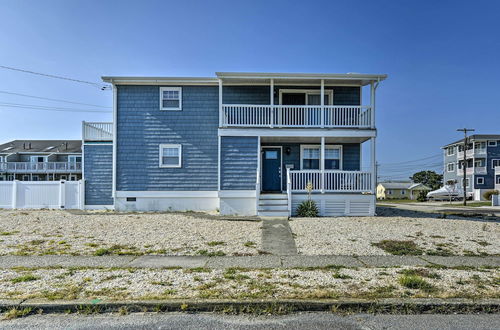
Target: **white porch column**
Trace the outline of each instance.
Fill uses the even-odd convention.
[[[270,106],[271,116],[270,127],[273,127],[274,125],[275,118],[274,103],[274,79],[270,79]],[[279,119],[279,116],[278,117]]]
[[[371,179],[372,193],[375,194],[376,192],[377,173],[376,158],[376,142],[375,137],[370,138],[371,144],[371,172],[372,176]]]
[[[321,108],[320,113],[321,117],[320,121],[322,129],[323,127],[324,129],[324,79],[322,79],[321,82],[320,96],[321,100],[320,102]],[[306,96],[307,98],[307,95]]]
[[[375,127],[375,86],[374,82],[371,82],[370,85],[370,91],[371,89],[370,98],[370,107],[371,121],[370,126],[373,130]]]
[[[324,167],[325,159],[325,137],[321,137],[320,159],[320,163],[321,179],[321,185],[320,190],[321,188],[321,193],[324,193],[324,173],[325,165]]]
[[[224,120],[223,107],[222,108],[223,100],[222,102],[223,93],[222,89],[223,89],[222,79],[218,79],[219,83],[219,127],[223,127]]]

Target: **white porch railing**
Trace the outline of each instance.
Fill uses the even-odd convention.
[[[277,105],[251,105],[235,104],[233,105],[222,105],[222,119],[221,123],[223,127],[285,127],[326,128],[341,128],[345,127],[364,128],[373,127],[373,119],[371,107],[367,106],[310,106],[304,105],[299,106]]]
[[[487,152],[485,148],[481,148],[483,149],[470,149],[466,151],[466,156],[467,158],[477,156],[485,156]],[[463,157],[464,156],[463,151],[459,151],[457,154],[457,158],[461,160]]]
[[[470,175],[474,174],[483,175],[487,174],[487,168],[485,167],[469,167],[467,168],[466,169],[466,175]],[[463,176],[463,169],[459,168],[461,169],[457,169],[457,175],[459,176]]]
[[[0,170],[9,173],[69,173],[71,172],[76,173],[80,173],[82,170],[82,166],[81,162],[4,162],[0,164]]]
[[[299,171],[290,171],[291,191],[298,192],[305,192],[307,183],[311,182],[314,191],[337,192],[372,192],[371,181],[372,173],[368,172],[354,171],[349,171],[327,170],[323,171],[319,170],[301,170]]]
[[[84,141],[111,141],[113,137],[113,126],[111,122],[82,122],[82,137]]]
[[[287,204],[288,216],[290,217],[292,214],[292,198],[291,183],[291,179],[290,170],[291,169],[287,168],[286,173],[286,184],[287,200]]]

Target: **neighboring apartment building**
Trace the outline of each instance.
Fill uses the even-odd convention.
[[[466,160],[466,173],[465,178],[466,188],[466,192],[476,200],[480,200],[485,191],[500,188],[500,135],[481,135],[477,134],[469,137],[465,152]],[[455,183],[462,187],[464,177],[463,174],[464,140],[462,139],[442,147],[444,154],[444,184]]]
[[[387,75],[343,74],[227,73],[217,73],[215,77],[202,78],[144,77],[103,77],[104,81],[113,84],[114,95],[113,152],[111,191],[116,210],[220,210],[221,214],[276,216],[286,216],[293,212],[300,202],[308,198],[306,185],[312,183],[312,198],[317,202],[322,216],[351,215],[373,215],[375,211],[376,176],[375,171],[375,141],[377,133],[375,122],[375,92],[379,82],[385,79]],[[369,171],[362,171],[362,147],[368,144],[370,150]],[[99,153],[105,157],[111,153],[109,145]],[[87,150],[85,145],[84,160],[87,169]],[[89,190],[85,199],[94,198]]]
[[[15,140],[0,145],[0,181],[11,181],[15,180],[26,181],[46,181],[65,180],[76,181],[82,179],[82,159],[81,140]]]
[[[418,197],[421,191],[430,192],[431,188],[427,186],[420,183],[414,183],[410,181],[398,182],[393,181],[391,182],[380,182],[377,187],[377,199],[407,199],[416,200]]]

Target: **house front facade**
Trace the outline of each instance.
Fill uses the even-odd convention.
[[[377,198],[382,200],[387,199],[405,199],[416,200],[419,196],[421,192],[428,192],[432,190],[431,188],[423,184],[419,183],[414,183],[410,181],[398,182],[382,182],[377,185]]]
[[[464,140],[462,139],[447,145],[442,148],[444,153],[444,184],[457,184],[460,188],[463,186],[464,176],[463,170],[464,164],[464,152],[466,157],[465,164],[465,181],[467,194],[477,200],[483,199],[482,195],[486,191],[500,188],[500,135],[481,135],[478,134],[469,136],[467,145],[464,149]]]
[[[215,77],[204,78],[142,77],[103,77],[104,82],[113,83],[114,97],[112,191],[115,209],[148,211],[165,210],[219,210],[221,214],[234,215],[286,216],[294,213],[299,203],[308,197],[307,185],[311,188],[309,192],[324,216],[347,215],[373,215],[375,211],[375,90],[386,75],[335,74],[225,73],[217,73]],[[363,149],[370,151],[368,159],[362,159]]]
[[[77,181],[82,178],[82,161],[81,140],[15,140],[0,145],[0,181],[56,181],[60,180]]]

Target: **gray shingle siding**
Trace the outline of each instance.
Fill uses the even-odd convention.
[[[212,191],[217,190],[218,178],[218,138],[217,134],[218,122],[218,86],[182,86],[182,111],[160,111],[159,96],[160,86],[118,86],[117,147],[117,191]],[[182,168],[159,168],[159,144],[182,144]]]
[[[112,190],[112,165],[113,159],[112,155],[113,149],[112,144],[105,144],[95,145],[83,145],[84,153],[84,168],[85,190],[85,205],[113,205]]]
[[[221,190],[255,190],[258,153],[258,141],[257,137],[221,137]]]

